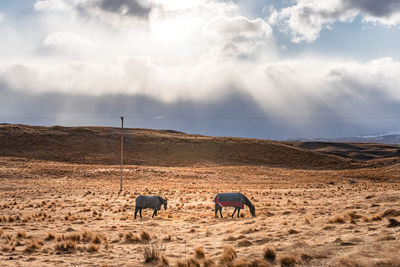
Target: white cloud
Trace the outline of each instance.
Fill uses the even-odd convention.
[[[4,21],[4,14],[0,13],[0,23]]]
[[[321,31],[330,27],[334,22],[350,22],[354,20],[357,15],[361,15],[365,23],[369,23],[380,24],[388,26],[398,25],[400,22],[400,3],[396,0],[374,1],[376,0],[296,0],[294,5],[279,10],[273,10],[269,19],[269,22],[279,27],[284,32],[288,33],[291,37],[293,42],[297,43],[302,41],[313,42],[318,38]]]
[[[90,39],[86,37],[80,36],[76,34],[68,32],[57,32],[51,34],[46,37],[44,41],[44,45],[49,46],[67,46],[71,45],[75,46],[79,46],[79,47],[91,45],[92,43]]]
[[[214,38],[218,39],[221,46],[220,49],[225,55],[244,58],[249,57],[257,53],[258,56],[266,51],[272,53],[274,44],[272,30],[268,23],[261,19],[250,20],[244,17],[229,18],[219,17],[209,23],[206,28],[209,33],[214,33]],[[260,49],[265,49],[261,53]]]
[[[38,0],[34,5],[35,10],[42,11],[52,12],[57,11],[65,11],[70,9],[70,6],[65,3],[64,0]]]

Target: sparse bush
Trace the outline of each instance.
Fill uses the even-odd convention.
[[[161,254],[163,252],[163,248],[161,248],[156,244],[151,244],[151,245],[144,247],[143,252],[144,262],[147,263],[152,263],[156,262],[160,260]]]

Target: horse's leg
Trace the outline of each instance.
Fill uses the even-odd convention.
[[[218,217],[217,214],[218,210],[218,206],[216,202],[215,204],[215,217],[217,218]]]
[[[237,209],[236,206],[233,212],[232,217],[233,219],[235,212],[236,214]]]
[[[238,208],[237,216],[239,219],[240,208]]]
[[[157,215],[157,210],[155,208],[152,216],[152,218],[155,218],[153,217]]]
[[[135,207],[134,219],[136,219],[137,214],[138,210],[138,207]]]
[[[142,209],[144,208],[139,208],[140,218],[142,218]]]
[[[221,218],[223,218],[222,213],[222,207],[219,207],[219,211]]]

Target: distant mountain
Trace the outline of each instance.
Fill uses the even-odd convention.
[[[371,134],[365,135],[361,135],[353,137],[328,138],[322,138],[300,139],[296,139],[286,140],[289,141],[312,142],[316,141],[321,142],[329,142],[352,143],[374,143],[389,144],[393,144],[400,145],[400,132],[385,132],[383,133]]]

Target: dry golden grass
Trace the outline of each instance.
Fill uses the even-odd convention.
[[[24,252],[29,253],[31,253],[37,251],[41,249],[43,244],[41,242],[34,240],[33,240],[25,247]]]
[[[65,240],[67,241],[62,241],[57,243],[54,248],[57,252],[66,253],[72,253],[76,251],[78,247],[78,246],[77,242],[69,240]]]
[[[392,180],[399,176],[400,166],[396,165],[382,168],[345,170],[308,170],[245,165],[239,166],[211,166],[205,165],[185,167],[127,166],[124,171],[124,192],[117,197],[119,186],[119,167],[110,165],[80,165],[0,157],[0,261],[12,266],[24,265],[27,261],[34,266],[51,265],[79,265],[142,266],[144,261],[143,248],[155,243],[165,245],[165,249],[152,264],[158,266],[191,266],[274,266],[296,264],[302,266],[345,266],[346,262],[365,263],[375,266],[397,266],[400,236],[399,227],[387,227],[390,219],[400,221],[398,213],[400,185]],[[253,218],[247,208],[241,211],[242,218],[231,218],[232,208],[223,208],[224,219],[214,218],[212,198],[219,192],[230,192],[241,191],[250,198],[256,208],[257,217]],[[155,219],[151,218],[152,210],[143,210],[143,219],[133,220],[134,199],[140,194],[163,195],[169,199],[168,209],[160,211]],[[390,182],[371,180],[362,177],[390,177]],[[357,179],[357,183],[350,184],[349,179]],[[31,246],[35,239],[38,245]]]

